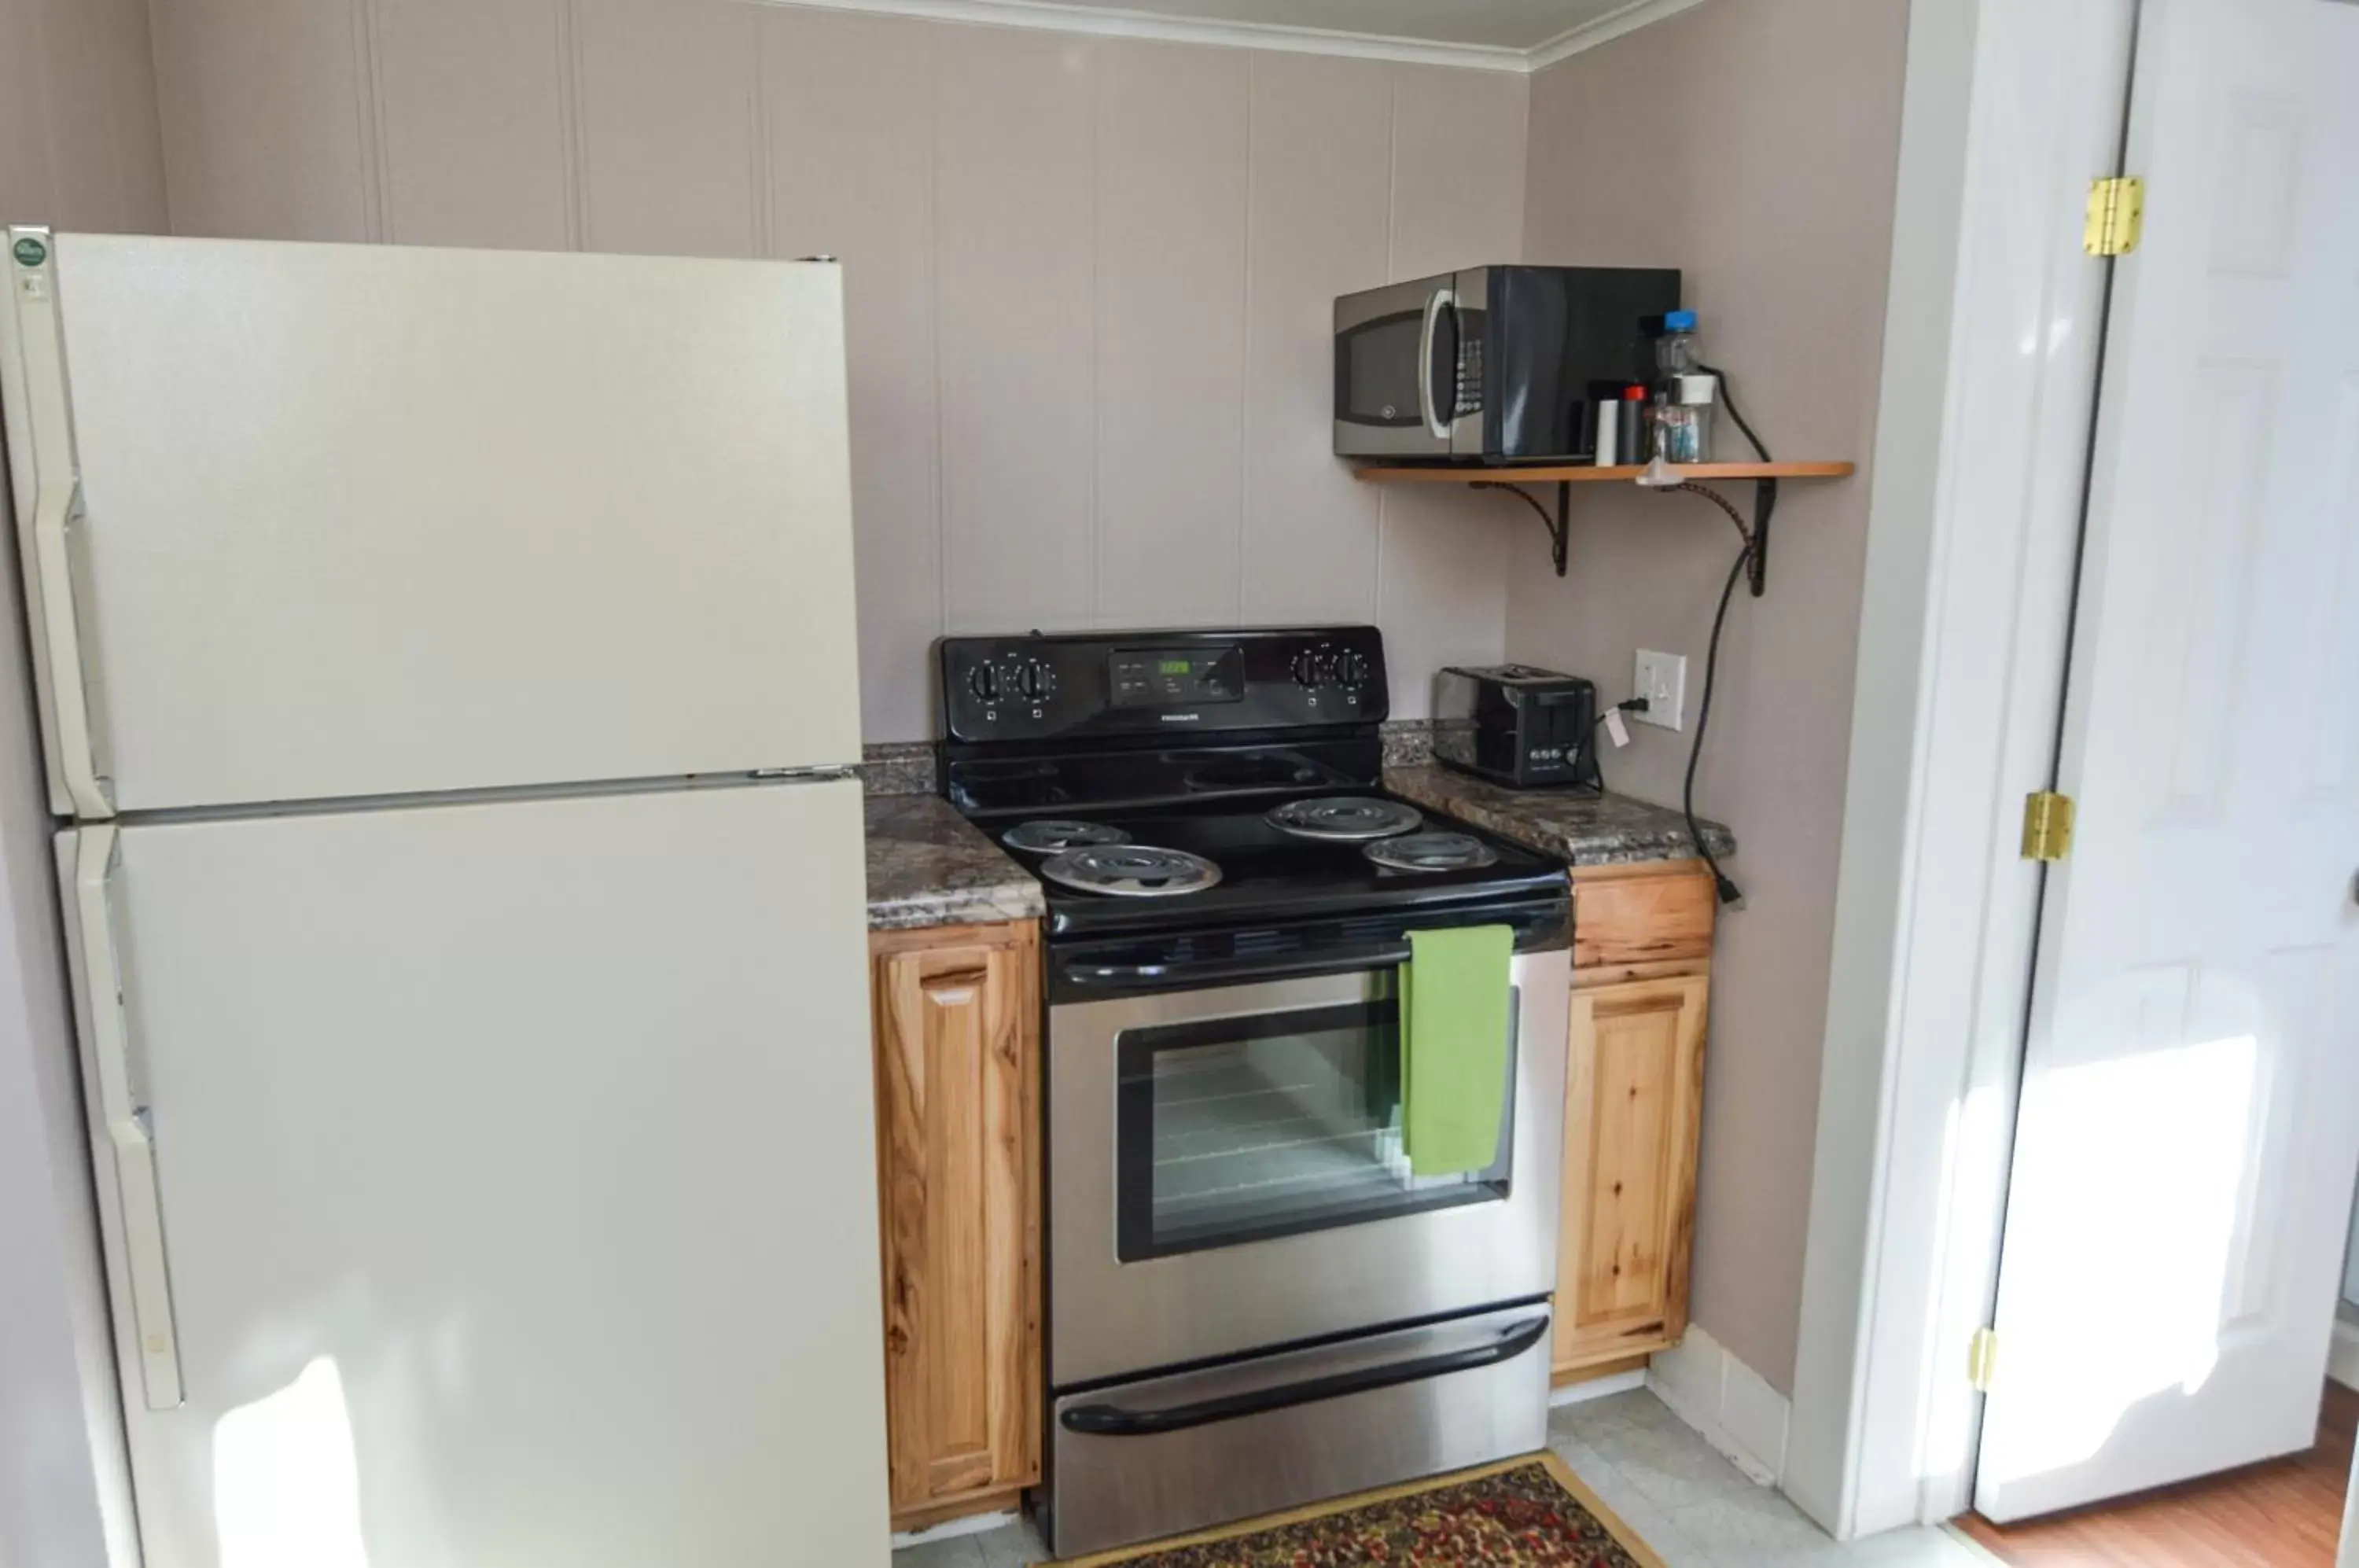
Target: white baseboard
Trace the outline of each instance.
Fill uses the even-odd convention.
[[[1645,1388],[1647,1383],[1647,1373],[1641,1369],[1582,1381],[1551,1388],[1549,1403],[1551,1408],[1578,1404]]]
[[[1019,1516],[1010,1509],[955,1519],[924,1530],[895,1532],[890,1537],[890,1547],[895,1550],[916,1545],[989,1531],[1015,1522]]]
[[[2359,1323],[2354,1323],[2338,1314],[2334,1324],[2327,1375],[2334,1381],[2349,1388],[2359,1389]]]
[[[1790,1413],[1788,1400],[1700,1327],[1690,1326],[1680,1345],[1652,1356],[1646,1382],[1662,1402],[1758,1485],[1774,1487],[1782,1479]]]

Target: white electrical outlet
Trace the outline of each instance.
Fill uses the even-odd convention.
[[[1648,708],[1629,715],[1636,722],[1677,731],[1682,728],[1686,658],[1641,648],[1636,654],[1633,695],[1647,698]]]

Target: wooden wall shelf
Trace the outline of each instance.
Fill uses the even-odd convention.
[[[1453,484],[1512,493],[1530,506],[1549,529],[1556,575],[1568,574],[1570,489],[1574,484],[1637,483],[1651,471],[1648,465],[1386,465],[1366,464],[1354,467],[1358,480],[1380,484]],[[1856,465],[1846,461],[1690,463],[1666,466],[1663,479],[1639,487],[1660,491],[1705,481],[1754,481],[1768,494],[1780,480],[1843,478],[1854,474]],[[1753,596],[1765,593],[1768,539],[1767,511],[1756,508],[1756,526],[1746,532],[1747,571]],[[1554,483],[1557,488],[1553,517],[1539,499],[1520,486],[1529,481]]]
[[[1533,480],[1563,483],[1634,482],[1647,470],[1642,465],[1494,465],[1360,466],[1355,477],[1369,483],[1451,483],[1475,485],[1511,485]],[[1667,465],[1678,482],[1786,478],[1839,478],[1853,475],[1856,465],[1848,462],[1752,462]]]

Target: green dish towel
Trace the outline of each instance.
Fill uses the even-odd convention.
[[[1514,931],[1504,924],[1409,932],[1410,961],[1400,967],[1399,1019],[1404,1140],[1413,1176],[1440,1176],[1484,1171],[1495,1160],[1505,1105]]]

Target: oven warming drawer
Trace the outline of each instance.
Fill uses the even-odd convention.
[[[1051,1548],[1060,1559],[1202,1528],[1537,1451],[1546,1445],[1550,1353],[1550,1309],[1542,1302],[1065,1396],[1054,1402],[1044,1519]]]

